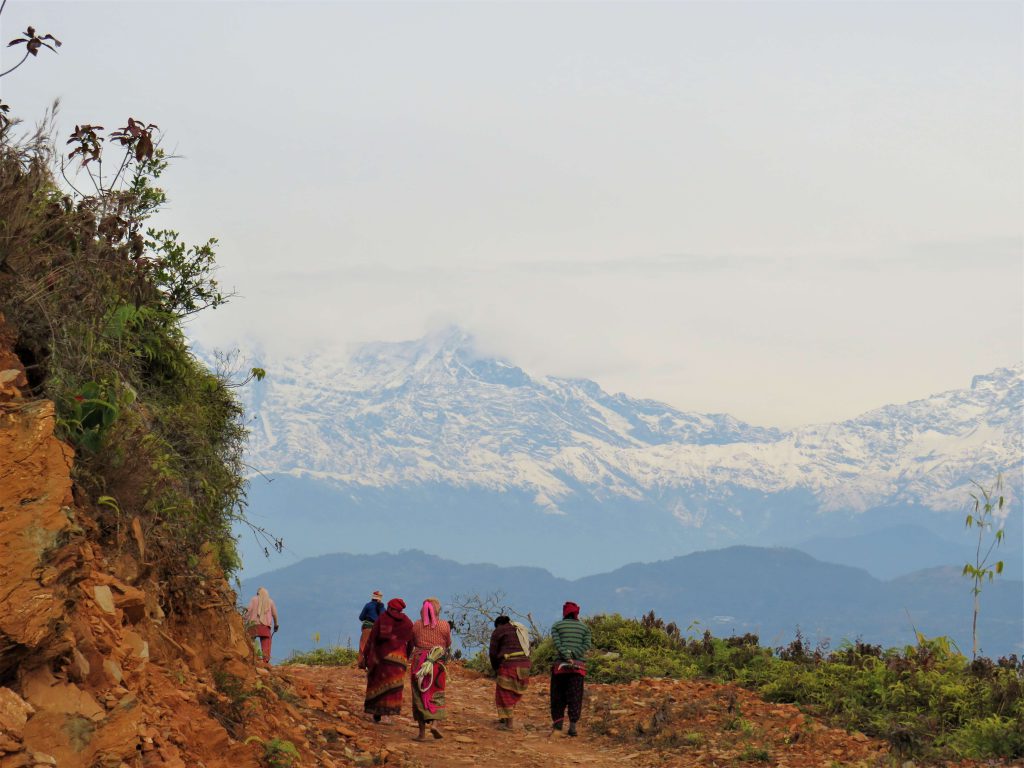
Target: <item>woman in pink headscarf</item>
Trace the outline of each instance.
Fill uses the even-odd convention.
[[[428,722],[433,738],[440,739],[442,734],[435,724],[446,717],[445,689],[446,685],[446,670],[443,662],[448,658],[451,644],[451,631],[449,623],[439,617],[441,605],[437,598],[431,597],[424,601],[421,610],[421,618],[414,623],[412,631],[411,679],[413,716],[419,727],[418,740],[424,740]]]

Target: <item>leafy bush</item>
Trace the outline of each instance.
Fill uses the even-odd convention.
[[[1024,755],[1024,730],[1021,726],[1021,719],[992,715],[970,721],[950,737],[947,742],[948,746],[959,756],[978,759],[1011,756],[1019,757]]]
[[[310,651],[304,652],[295,651],[284,663],[289,664],[301,664],[315,666],[350,666],[356,663],[358,655],[356,651],[348,647],[334,645],[322,648],[316,648]]]
[[[486,651],[481,650],[469,658],[464,660],[463,664],[466,668],[477,672],[488,677],[496,677],[496,674],[491,665],[489,656]]]
[[[682,654],[666,652],[661,648],[642,647],[624,649],[596,654],[588,658],[588,677],[595,682],[606,683],[626,682],[644,677],[693,678],[697,673],[697,666],[686,659]]]
[[[751,746],[747,746],[738,757],[739,760],[749,762],[769,762],[771,758],[770,754],[766,749]]]
[[[669,634],[665,629],[639,621],[624,618],[616,614],[611,615],[599,615],[585,620],[592,632],[594,646],[605,650],[618,651],[643,648],[648,649],[680,649],[683,645],[681,640]]]
[[[546,637],[539,643],[531,648],[531,675],[545,675],[549,674],[557,656],[557,652],[552,637]]]
[[[264,751],[262,757],[264,764],[269,768],[291,768],[297,764],[300,758],[299,752],[292,742],[277,738],[273,738],[263,743]]]

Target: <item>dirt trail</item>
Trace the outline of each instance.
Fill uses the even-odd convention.
[[[411,766],[429,765],[506,766],[511,761],[519,766],[590,765],[595,766],[658,765],[662,762],[633,762],[629,750],[585,737],[571,739],[559,733],[552,736],[549,726],[547,680],[537,679],[518,705],[515,732],[505,732],[495,729],[494,682],[453,664],[449,674],[448,693],[449,708],[448,719],[440,725],[445,737],[441,740],[415,741],[416,725],[407,712],[392,718],[390,723],[374,725],[361,713],[366,676],[358,669],[292,666],[278,670],[325,720],[337,716],[340,734],[353,740],[367,753],[378,754],[385,749],[388,762]],[[326,751],[344,762],[344,745],[340,740],[335,744],[326,744]],[[402,705],[408,708],[408,689]]]
[[[493,681],[453,664],[448,685],[449,718],[443,725],[444,739],[415,742],[416,726],[408,713],[394,718],[390,724],[374,725],[362,714],[365,675],[357,669],[295,666],[277,668],[273,673],[286,679],[311,710],[306,713],[326,740],[319,760],[326,765],[379,761],[406,766],[507,766],[510,762],[525,768],[565,765],[609,766],[711,766],[772,765],[799,768],[845,766],[864,768],[885,762],[885,746],[860,734],[850,734],[812,722],[789,705],[768,704],[745,690],[699,681],[642,681],[629,685],[588,686],[588,703],[577,739],[549,729],[547,679],[536,677],[517,709],[515,732],[497,731],[493,697]],[[722,721],[742,708],[750,725],[748,730],[722,728]],[[754,751],[753,741],[768,748],[768,759]],[[656,739],[640,740],[653,729]],[[672,706],[684,712],[682,722]],[[403,705],[408,708],[408,689]]]

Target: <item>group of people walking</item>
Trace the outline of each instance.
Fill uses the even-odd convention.
[[[447,662],[451,651],[451,626],[441,616],[441,603],[434,597],[426,599],[421,606],[419,619],[412,621],[404,612],[407,604],[400,598],[393,598],[384,605],[382,592],[376,591],[360,613],[362,627],[357,664],[368,672],[363,710],[376,722],[400,713],[407,671],[410,682],[413,717],[419,728],[417,739],[425,740],[428,727],[434,739],[444,737],[438,726],[446,717]],[[571,601],[563,604],[563,618],[552,626],[551,632],[556,651],[550,682],[551,721],[553,729],[562,731],[567,711],[569,722],[567,736],[577,736],[577,722],[581,718],[586,664],[584,658],[592,644],[591,631],[579,618],[580,607]],[[496,674],[495,697],[499,728],[512,730],[515,707],[529,686],[531,664],[529,636],[524,627],[503,614],[496,618],[489,645],[489,661]]]
[[[376,592],[360,614],[363,626],[358,659],[359,666],[368,670],[364,709],[378,723],[385,717],[400,714],[407,669],[410,677],[413,716],[419,727],[418,739],[425,740],[428,724],[433,738],[443,738],[437,724],[446,717],[445,692],[447,673],[444,662],[450,656],[451,630],[449,623],[440,617],[441,604],[437,598],[429,598],[423,602],[419,619],[414,622],[403,612],[407,605],[400,597],[389,600],[385,609],[381,593]]]

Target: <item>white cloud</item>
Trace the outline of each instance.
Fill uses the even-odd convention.
[[[39,114],[53,96],[63,98],[62,129],[83,120],[112,125],[130,115],[160,124],[184,157],[166,175],[172,201],[163,221],[196,241],[218,235],[223,281],[245,297],[192,325],[204,342],[281,351],[344,350],[351,342],[415,337],[439,322],[465,325],[489,348],[539,373],[591,376],[608,388],[779,425],[850,416],[865,408],[964,384],[971,374],[1022,358],[1022,39],[1019,7],[1012,4],[657,4],[57,3],[10,3],[4,18],[8,30],[31,24],[62,37],[65,47],[4,79],[4,99],[23,115]]]

